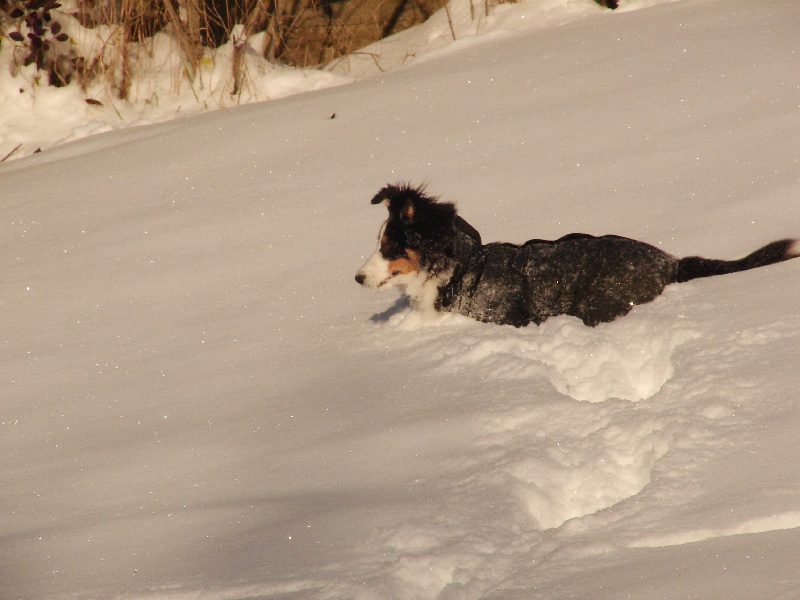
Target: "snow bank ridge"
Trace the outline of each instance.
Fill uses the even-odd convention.
[[[730,527],[714,529],[701,529],[689,530],[665,536],[644,538],[631,544],[631,547],[641,547],[650,548],[680,545],[697,542],[709,539],[744,534],[762,533],[781,530],[800,528],[800,511],[789,511],[783,513],[747,520],[739,524]]]
[[[469,337],[457,350],[451,350],[442,367],[453,371],[478,370],[484,378],[521,380],[545,376],[560,393],[579,401],[600,402],[614,398],[638,402],[656,394],[673,374],[671,357],[675,348],[699,334],[677,323],[630,317],[611,324],[588,328],[572,317],[558,317],[547,321],[539,327],[513,331],[503,326],[494,334],[488,332],[477,339]]]

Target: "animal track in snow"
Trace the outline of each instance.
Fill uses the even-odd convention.
[[[447,471],[450,484],[440,490],[442,507],[409,523],[383,529],[372,543],[383,550],[389,561],[378,586],[390,597],[401,599],[478,597],[490,591],[486,584],[510,567],[499,548],[516,544],[534,543],[538,536],[560,535],[558,529],[581,528],[581,517],[591,516],[637,495],[651,482],[654,467],[669,451],[674,439],[671,417],[657,414],[635,402],[655,396],[673,375],[673,357],[676,347],[700,334],[672,311],[662,317],[656,303],[618,321],[590,328],[570,316],[550,319],[540,326],[521,329],[483,324],[457,315],[422,315],[401,305],[372,321],[379,323],[370,352],[380,351],[389,361],[414,370],[414,393],[451,394],[454,402],[462,403],[458,390],[471,389],[461,423],[442,436],[457,434],[454,443],[468,444],[457,457],[440,457],[440,467]],[[472,526],[472,515],[486,515],[492,524],[492,535]]]
[[[573,404],[571,408],[562,403],[526,408],[520,406],[497,415],[493,420],[484,424],[479,444],[483,447],[480,456],[490,463],[483,465],[475,479],[476,487],[504,487],[516,499],[530,526],[540,530],[556,528],[571,519],[593,514],[639,493],[650,482],[654,464],[669,451],[671,435],[660,422],[641,410],[627,415],[618,401],[616,406]]]
[[[476,388],[486,389],[486,403],[498,403],[489,420],[485,411],[476,426],[476,453],[474,465],[461,464],[470,487],[505,489],[521,509],[527,527],[550,530],[573,518],[592,514],[639,493],[650,480],[653,466],[668,451],[670,438],[660,422],[645,411],[630,411],[614,399],[635,402],[655,396],[673,374],[672,356],[677,347],[700,334],[673,313],[660,318],[657,310],[646,310],[592,329],[573,317],[554,317],[541,325],[519,329],[481,324],[457,315],[421,315],[413,311],[398,311],[384,320],[413,338],[413,354],[418,359],[427,355],[429,376],[468,378]],[[548,384],[563,396],[557,402],[547,390]]]
[[[479,373],[483,378],[524,379],[544,375],[559,392],[579,401],[598,402],[614,398],[637,401],[651,397],[660,390],[673,374],[671,358],[676,347],[698,335],[688,328],[671,320],[638,319],[632,318],[590,328],[571,317],[558,317],[547,321],[539,327],[516,331],[505,328],[493,335],[472,337],[455,352],[451,351],[442,366],[456,371],[466,369]]]

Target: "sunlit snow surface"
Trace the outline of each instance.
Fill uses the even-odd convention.
[[[426,320],[393,296],[366,293],[352,278],[372,248],[386,209],[368,201],[384,183],[408,179],[451,201],[487,241],[553,238],[573,231],[626,234],[679,254],[733,259],[773,239],[800,235],[800,35],[800,7],[794,1],[686,0],[613,13],[590,6],[580,18],[523,32],[496,29],[428,54],[413,65],[346,86],[157,125],[98,135],[0,166],[3,191],[0,231],[5,256],[0,344],[0,506],[0,598],[477,600],[634,598],[789,599],[800,597],[800,398],[800,261],[676,286],[619,321],[591,329],[566,316],[526,329],[487,325],[452,315]]]

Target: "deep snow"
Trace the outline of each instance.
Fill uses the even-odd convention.
[[[487,241],[556,237],[572,231],[624,234],[675,252],[733,259],[775,238],[800,235],[800,87],[798,81],[800,6],[786,1],[686,0],[626,12],[588,11],[579,19],[522,33],[499,28],[429,53],[406,68],[327,90],[150,126],[97,135],[0,166],[4,195],[0,225],[4,247],[0,376],[0,503],[0,598],[242,599],[247,598],[548,599],[626,598],[793,599],[800,596],[800,480],[799,453],[800,261],[670,287],[662,297],[616,322],[591,329],[565,316],[525,330],[487,325],[450,315],[428,322],[391,296],[365,293],[352,277],[372,248],[385,211],[367,201],[388,180],[428,181],[430,191],[453,201]]]

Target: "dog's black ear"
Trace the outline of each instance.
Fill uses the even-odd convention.
[[[373,205],[382,203],[389,207],[393,199],[397,197],[402,192],[402,188],[396,185],[389,184],[385,186],[372,198],[371,203]]]
[[[382,203],[388,207],[390,201],[390,197],[383,193],[382,194],[383,190],[382,190],[372,198],[371,203],[374,205]]]

